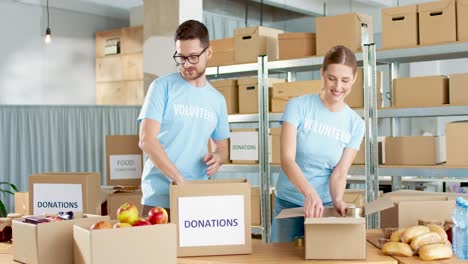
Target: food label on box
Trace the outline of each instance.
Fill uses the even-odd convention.
[[[110,180],[134,179],[140,179],[142,174],[142,155],[138,154],[132,155],[110,155]]]
[[[241,245],[245,244],[244,200],[244,195],[228,195],[224,196],[178,197],[179,212],[178,210],[179,221],[178,223],[179,229],[179,247],[206,246],[229,245]]]
[[[230,147],[230,160],[258,160],[258,132],[231,132],[230,139],[231,144]]]
[[[83,212],[83,193],[81,184],[52,184],[46,183],[42,184],[36,183],[33,186],[33,214],[38,215],[46,213],[57,213],[61,211],[66,211]]]

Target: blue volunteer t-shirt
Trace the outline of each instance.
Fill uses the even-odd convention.
[[[289,123],[297,128],[296,161],[308,181],[314,188],[320,197],[323,203],[328,203],[332,201],[329,190],[329,178],[333,170],[341,158],[344,148],[349,148],[358,150],[364,134],[365,124],[361,117],[357,114],[347,105],[339,112],[331,112],[325,107],[318,94],[308,95],[295,98],[289,101],[281,120]],[[291,202],[300,206],[304,206],[304,197],[295,187],[290,181],[283,171],[281,171],[276,185],[276,194],[278,198]]]
[[[230,133],[225,98],[207,82],[204,87],[194,87],[185,80],[177,72],[154,80],[151,84],[137,121],[147,118],[157,121],[161,124],[158,138],[169,158],[175,165],[183,176],[189,180],[198,180],[207,179],[206,171],[207,167],[202,157],[208,153],[207,147],[209,138],[216,140],[228,139]],[[164,175],[148,158],[144,166],[142,178],[142,188],[143,194],[142,201],[143,205],[169,207],[169,192],[171,179]]]

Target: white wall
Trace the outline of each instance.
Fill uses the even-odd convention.
[[[1,0],[0,5],[1,14],[0,21],[2,28],[2,39],[0,46],[0,104],[95,104],[95,41],[94,32],[128,26],[128,20],[119,20],[101,16],[56,9],[50,9],[50,24],[52,32],[52,43],[46,45],[42,39],[46,28],[46,11],[43,6],[24,4],[9,0]]]
[[[135,26],[144,25],[144,6],[142,5],[140,6],[134,7],[130,9],[130,26]]]

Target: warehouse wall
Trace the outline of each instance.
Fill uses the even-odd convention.
[[[2,28],[2,40],[0,44],[0,99],[0,104],[95,104],[95,32],[119,27],[128,26],[128,20],[120,20],[107,17],[50,8],[50,22],[52,33],[52,43],[45,45],[43,38],[47,22],[46,11],[43,6],[24,4],[9,0],[1,0],[0,5],[1,14],[0,21]]]

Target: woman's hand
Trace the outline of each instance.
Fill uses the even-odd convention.
[[[341,201],[337,201],[333,202],[334,207],[339,215],[344,216],[346,216],[346,210],[349,206],[349,204],[345,202],[340,200]]]
[[[307,195],[306,194],[304,204],[305,216],[306,218],[315,217],[321,217],[323,213],[324,208],[323,207],[322,201],[319,196],[314,189],[314,191]]]

